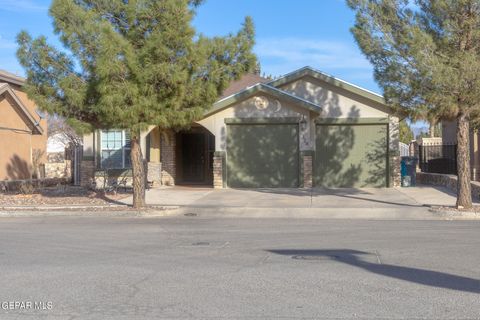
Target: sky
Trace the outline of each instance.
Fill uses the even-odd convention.
[[[261,72],[267,75],[278,76],[288,73],[307,65],[364,88],[382,94],[373,77],[373,69],[356,44],[350,29],[354,23],[354,14],[343,0],[207,0],[198,9],[193,24],[197,31],[207,36],[221,36],[238,31],[246,15],[253,17],[256,31],[256,44],[254,50],[261,64]],[[19,31],[25,30],[34,36],[45,35],[51,44],[61,46],[53,32],[52,21],[48,14],[49,0],[0,0],[0,68],[24,76],[22,68],[18,63],[15,55],[16,47],[15,38]]]
[[[207,0],[199,7],[193,24],[198,32],[208,36],[224,35],[238,31],[246,15],[253,17],[256,29],[256,42],[255,51],[260,61],[262,70],[266,75],[278,76],[308,65],[342,79],[377,92],[381,92],[372,77],[372,67],[359,50],[349,30],[354,21],[354,15],[342,0]],[[34,36],[45,35],[53,43],[59,45],[53,32],[52,22],[48,14],[49,0],[0,0],[0,68],[20,75],[24,72],[16,60],[15,53],[16,47],[15,38],[19,31],[25,29]]]

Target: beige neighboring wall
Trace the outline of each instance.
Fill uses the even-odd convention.
[[[25,92],[21,91],[21,88],[17,86],[12,86],[15,93],[27,108],[30,113],[33,117],[39,124],[43,130],[43,134],[39,135],[32,135],[32,150],[40,150],[40,159],[39,159],[41,163],[45,163],[47,160],[46,148],[48,136],[47,131],[47,117],[41,119],[39,115],[37,114],[36,109],[38,108],[34,102],[34,101],[30,100]]]
[[[17,97],[24,105],[30,114],[39,124],[43,130],[42,134],[32,134],[31,128],[27,125],[24,114],[19,109],[11,96],[7,92],[0,96],[0,111],[2,116],[0,118],[0,140],[1,144],[0,151],[0,180],[4,180],[27,179],[31,178],[32,170],[33,166],[32,159],[38,156],[38,164],[46,163],[47,124],[45,119],[40,119],[39,115],[35,112],[36,107],[33,101],[31,101],[18,85],[9,84],[11,89]]]

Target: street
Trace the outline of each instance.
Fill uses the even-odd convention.
[[[242,318],[399,319],[480,319],[480,221],[394,221],[350,220],[247,218],[207,218],[200,215],[150,218],[120,217],[68,217],[2,218],[0,222],[0,319],[181,319],[200,318],[235,319]],[[27,308],[25,302],[49,304],[51,308]]]

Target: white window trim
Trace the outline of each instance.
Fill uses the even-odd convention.
[[[106,132],[111,131],[121,131],[121,139],[122,148],[121,146],[122,154],[122,167],[120,168],[110,168],[113,169],[127,169],[131,168],[131,164],[128,168],[125,165],[125,156],[126,150],[130,150],[131,152],[131,147],[125,147],[126,143],[126,132],[125,130],[117,129],[109,129],[111,130],[99,130],[100,139],[100,166],[103,170],[104,166],[103,165],[103,160],[102,153],[103,155],[103,150],[109,150],[107,151],[115,150],[119,150],[117,149],[109,149],[103,148],[103,142],[102,135],[104,131]]]

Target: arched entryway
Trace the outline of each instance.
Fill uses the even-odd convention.
[[[195,124],[188,130],[184,130],[176,133],[176,184],[187,185],[204,185],[213,186],[213,157],[215,149],[215,136],[202,126]]]

